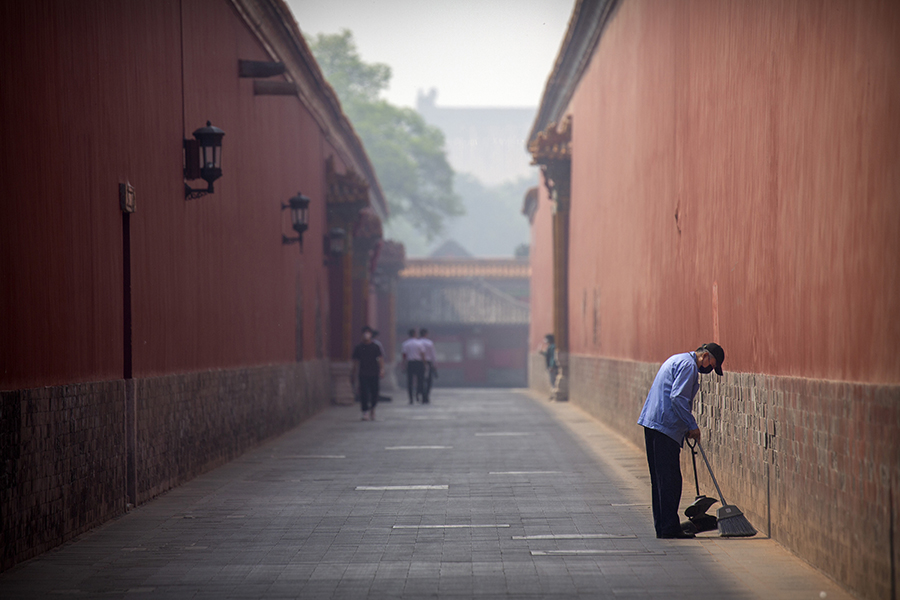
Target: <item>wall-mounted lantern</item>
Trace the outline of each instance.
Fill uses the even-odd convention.
[[[346,253],[346,234],[345,230],[339,227],[334,227],[323,237],[323,247],[326,265],[330,264],[328,259],[338,259]]]
[[[282,235],[282,244],[289,244],[298,242],[302,252],[302,238],[303,234],[308,228],[309,216],[308,212],[310,202],[309,198],[298,192],[298,194],[288,200],[288,204],[282,204],[282,210],[290,209],[292,228],[298,233],[298,237],[292,238]]]
[[[213,182],[222,176],[221,161],[222,139],[226,135],[224,131],[207,121],[207,125],[193,132],[195,140],[184,139],[185,164],[184,175],[185,180],[204,179],[208,185],[207,189],[193,189],[185,183],[185,197],[195,199],[214,192]]]

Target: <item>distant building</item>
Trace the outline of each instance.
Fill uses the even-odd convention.
[[[527,137],[534,120],[535,108],[510,108],[436,107],[437,90],[432,89],[426,94],[419,92],[417,100],[417,110],[428,123],[439,128],[444,132],[449,161],[454,170],[473,174],[484,184],[493,185],[527,176],[535,176],[536,169],[530,165],[531,159],[521,141]]]
[[[397,284],[397,339],[404,339],[409,328],[427,327],[436,346],[438,378],[435,386],[527,386],[529,265],[527,260],[511,259],[437,258],[433,259],[408,259]]]
[[[472,256],[470,252],[455,240],[449,239],[439,245],[436,249],[431,252],[430,256],[433,258],[468,258]]]

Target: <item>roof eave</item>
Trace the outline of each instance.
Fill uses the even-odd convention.
[[[230,0],[249,28],[254,32],[272,59],[284,63],[286,67],[286,76],[297,84],[297,94],[301,102],[310,112],[328,141],[339,155],[342,161],[363,175],[369,184],[373,209],[382,221],[390,214],[384,194],[363,144],[343,110],[337,95],[325,79],[292,14],[284,0]]]
[[[553,68],[545,86],[540,105],[526,143],[527,148],[551,123],[560,123],[568,108],[570,102],[597,46],[605,26],[610,19],[620,0],[577,0],[568,27]]]

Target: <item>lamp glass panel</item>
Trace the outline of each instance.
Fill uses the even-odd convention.
[[[221,146],[207,145],[201,146],[202,158],[202,167],[209,168],[220,168]]]

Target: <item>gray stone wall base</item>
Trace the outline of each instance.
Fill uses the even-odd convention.
[[[892,580],[900,571],[899,529],[900,525],[900,386],[883,386],[726,372],[723,377],[701,376],[701,387],[693,408],[702,433],[704,447],[727,500],[741,509],[754,526],[865,598],[888,598],[898,582]],[[612,427],[643,449],[643,432],[636,422],[659,365],[586,356],[571,356],[570,400]],[[689,450],[681,453],[686,495],[693,486]],[[701,492],[713,496],[716,490],[698,457]],[[536,360],[532,357],[532,372],[536,371]]]
[[[16,563],[44,552],[124,512],[125,508],[124,486],[126,481],[124,380],[0,392],[0,548],[0,570],[7,569]]]
[[[350,406],[355,403],[355,391],[350,382],[350,378],[353,366],[351,361],[339,362],[335,361],[330,363],[330,372],[332,396],[331,398],[332,402],[339,405]]]
[[[326,406],[331,396],[328,361],[310,361],[302,363],[174,375],[152,378],[98,382],[0,392],[0,572],[59,545],[124,512],[127,506],[145,501],[235,457],[264,440],[289,430]]]
[[[528,387],[537,391],[543,396],[549,399],[552,393],[549,374],[546,365],[545,357],[538,352],[529,354],[528,360]]]
[[[136,380],[137,445],[136,470],[138,474],[137,501],[141,503],[204,472],[227,462],[263,441],[294,427],[326,406],[331,396],[327,361],[307,361],[292,364],[174,375]]]

